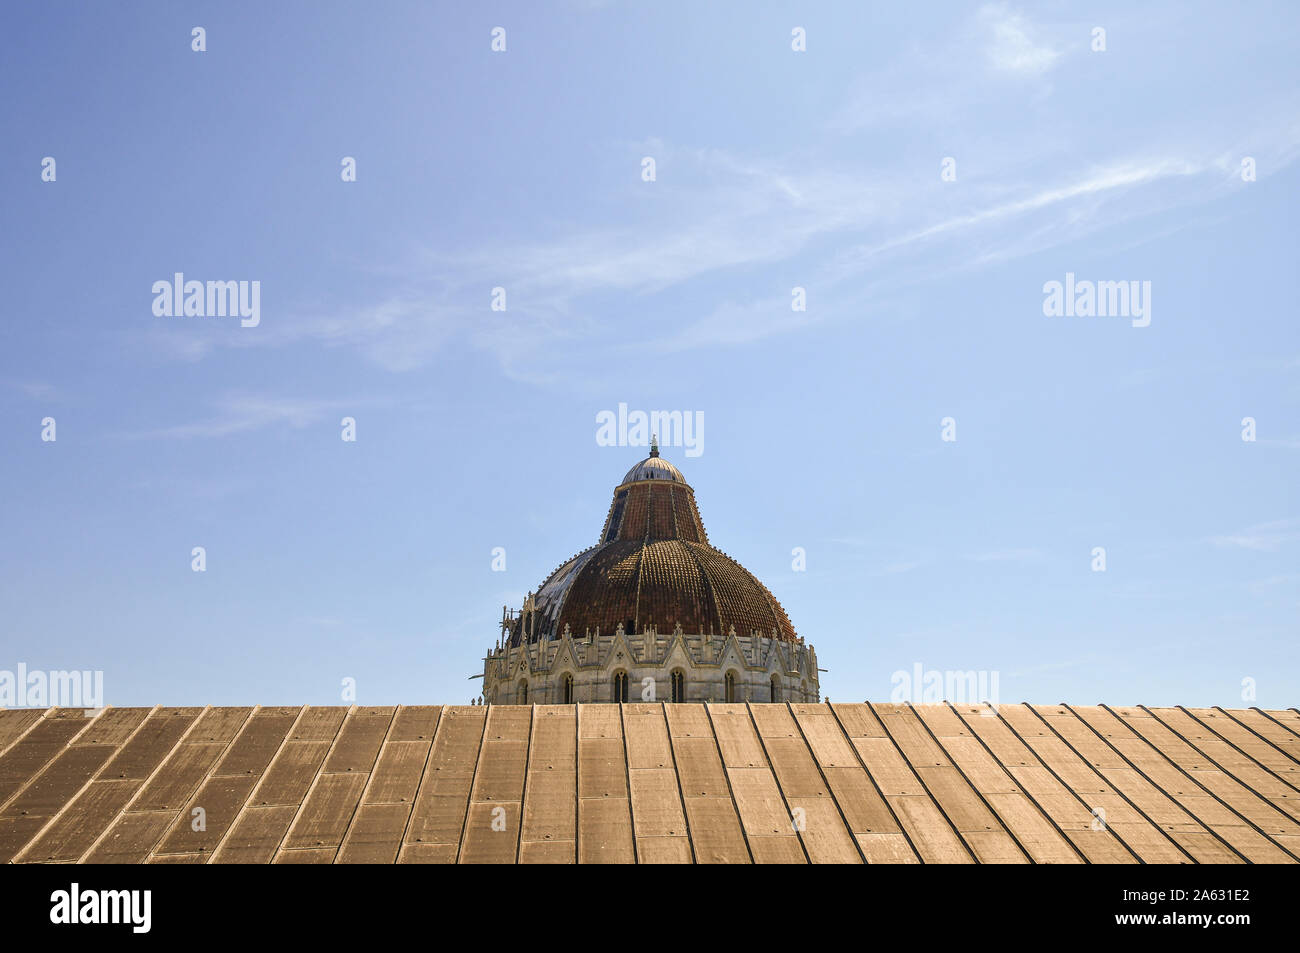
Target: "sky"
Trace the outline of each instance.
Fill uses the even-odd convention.
[[[107,705],[339,704],[348,678],[360,705],[468,703],[502,616],[569,556],[597,542],[615,484],[647,448],[601,445],[596,418],[605,410],[680,411],[704,422],[698,455],[663,446],[694,488],[709,538],[763,580],[819,655],[824,699],[890,701],[900,671],[995,673],[1000,701],[1284,708],[1300,704],[1300,340],[1296,290],[1300,180],[1300,9],[1293,4],[826,4],[556,2],[540,3],[10,4],[0,15],[0,275],[7,293],[0,330],[0,670],[101,670]],[[259,283],[257,317],[158,314],[158,291],[179,272],[188,280]],[[1137,282],[1143,314],[1047,314],[1050,282]]]

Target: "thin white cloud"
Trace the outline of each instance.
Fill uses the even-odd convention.
[[[1284,519],[1254,525],[1234,534],[1211,537],[1211,541],[1218,546],[1270,552],[1279,550],[1283,545],[1300,539],[1300,520],[1292,519]]]
[[[1032,561],[1040,560],[1044,554],[1037,548],[1014,548],[989,551],[968,557],[972,560],[978,562]]]
[[[985,51],[988,60],[995,69],[1005,72],[1034,75],[1043,74],[1055,66],[1063,54],[1039,35],[1039,31],[1020,14],[1011,10],[1007,4],[988,4],[980,10],[980,20],[988,32],[989,40]]]
[[[280,425],[300,429],[320,422],[333,413],[360,406],[362,402],[333,400],[327,401],[245,395],[226,395],[217,402],[216,413],[204,420],[167,427],[122,433],[117,436],[133,439],[215,438],[256,431]]]

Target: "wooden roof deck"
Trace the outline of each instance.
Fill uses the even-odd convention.
[[[119,863],[543,863],[833,862],[846,863],[1291,863],[1300,861],[1300,712],[1099,706],[823,704],[458,706],[1,710],[0,715],[0,861]]]

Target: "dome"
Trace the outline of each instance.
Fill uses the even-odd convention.
[[[616,488],[599,541],[555,570],[530,597],[510,628],[510,644],[518,645],[522,640],[555,639],[563,634],[566,624],[575,640],[599,628],[602,635],[612,634],[621,623],[627,634],[642,632],[649,624],[666,633],[679,624],[684,632],[725,634],[732,628],[743,637],[755,631],[788,642],[797,642],[797,635],[781,604],[752,573],[708,542],[692,490],[676,467],[661,459],[655,446],[650,456],[633,467]]]
[[[686,483],[684,476],[675,466],[660,457],[657,445],[652,444],[650,455],[627,472],[620,485],[646,480],[667,480],[682,484]]]

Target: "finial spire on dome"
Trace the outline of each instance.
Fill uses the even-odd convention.
[[[651,441],[651,447],[649,455],[650,457],[654,458],[659,456],[659,451],[657,441],[657,434],[652,434]]]

